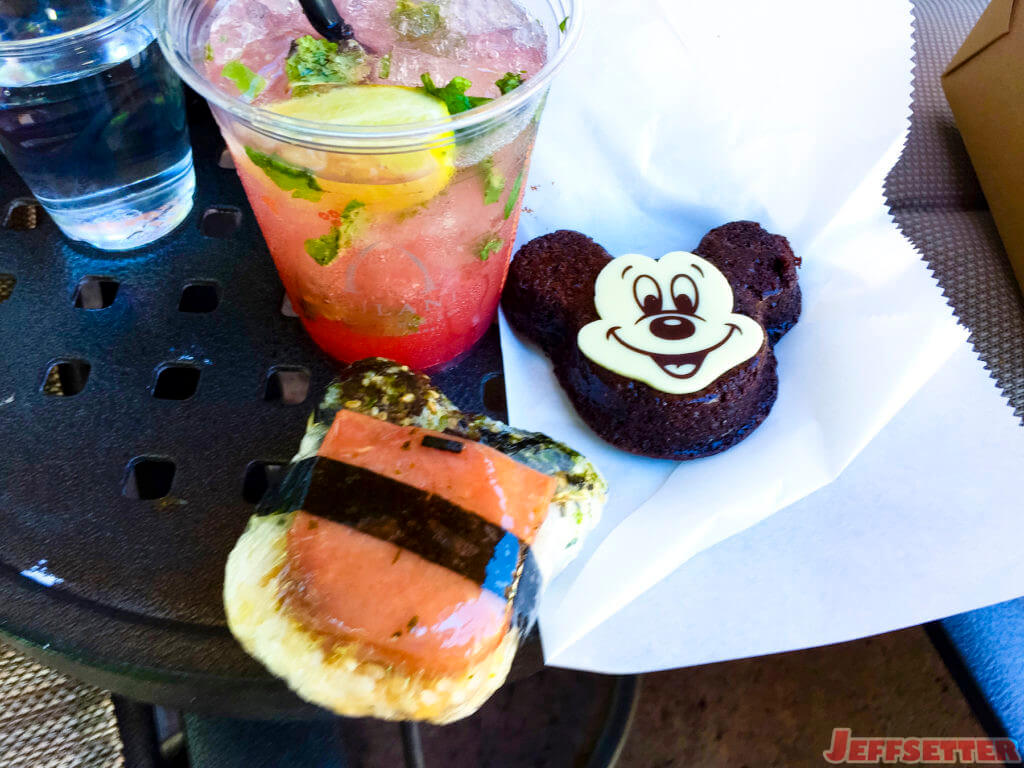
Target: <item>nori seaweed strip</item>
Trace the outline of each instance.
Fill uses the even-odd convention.
[[[459,574],[504,598],[506,590],[512,585],[519,558],[520,542],[514,535],[441,497],[360,467],[319,456],[302,460],[292,467],[280,489],[281,497],[288,500],[271,511],[303,510],[310,514],[347,525],[361,532],[392,543]]]
[[[520,571],[518,580],[514,582],[514,587],[512,595],[506,594],[506,599],[513,599],[513,620],[523,633],[529,632],[537,618],[536,614],[542,586],[542,578],[532,551],[527,545],[521,543],[520,554]]]
[[[310,483],[310,479],[313,468],[313,461],[309,459],[290,464],[284,476],[266,491],[254,510],[254,515],[263,516],[290,512],[300,508],[300,504],[295,503],[303,498]]]
[[[463,449],[463,443],[456,440],[449,440],[438,437],[434,435],[427,435],[422,438],[421,443],[422,446],[454,453],[461,453]]]

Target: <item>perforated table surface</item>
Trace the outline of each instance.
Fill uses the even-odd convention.
[[[38,208],[18,202],[29,193],[17,176],[0,158],[0,350],[0,634],[27,652],[82,679],[132,697],[178,707],[244,716],[306,715],[312,712],[243,652],[226,629],[221,604],[223,563],[274,470],[294,453],[310,411],[333,374],[332,363],[310,341],[283,302],[283,290],[233,169],[219,165],[224,146],[204,104],[190,94],[189,109],[198,185],[195,208],[184,224],[154,247],[113,255],[68,242]],[[494,328],[466,359],[434,379],[464,410],[484,410],[484,388],[503,397],[498,337]],[[504,418],[500,399],[489,413]]]

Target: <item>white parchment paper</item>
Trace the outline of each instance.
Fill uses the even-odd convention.
[[[612,668],[624,651],[581,642],[596,628],[630,646],[627,607],[697,554],[831,482],[966,339],[918,254],[896,231],[885,210],[881,184],[903,144],[909,110],[911,23],[909,3],[885,0],[843,5],[806,0],[712,3],[671,0],[591,1],[582,44],[552,90],[537,146],[519,241],[560,228],[580,229],[613,253],[640,252],[656,257],[670,250],[694,248],[705,230],[733,219],[752,219],[788,237],[804,263],[800,278],[805,302],[801,322],[778,344],[780,398],[766,422],[747,441],[716,457],[680,464],[630,456],[600,441],[575,415],[540,351],[501,328],[511,422],[563,439],[593,459],[612,485],[605,517],[576,562],[549,587],[541,607],[541,629],[548,663],[576,666],[572,649],[587,646],[586,669]],[[686,618],[685,602],[664,617],[666,630]],[[671,645],[649,668],[672,666]]]
[[[1019,477],[1024,461],[1024,431],[966,342],[849,466],[836,481],[743,532],[697,555],[559,656],[555,664],[612,673],[639,672],[705,663],[832,643],[918,624],[1016,597],[1024,591],[1024,560],[1019,555],[1019,543],[1024,537],[1024,517],[1020,514]]]

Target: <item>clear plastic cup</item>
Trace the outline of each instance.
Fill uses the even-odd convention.
[[[148,244],[178,226],[191,210],[195,182],[181,84],[154,40],[157,27],[153,0],[13,0],[0,4],[0,145],[4,154],[60,228],[70,238],[107,250],[127,250]]]
[[[527,0],[521,4],[542,23],[548,46],[547,63],[515,89],[483,106],[439,120],[371,127],[322,122],[287,116],[244,100],[209,79],[209,37],[215,3],[211,0],[159,0],[166,17],[160,39],[167,57],[184,81],[209,100],[293,308],[314,340],[332,357],[346,362],[378,354],[423,370],[450,361],[469,349],[492,323],[511,256],[532,147],[549,85],[576,39],[582,19],[578,0]]]

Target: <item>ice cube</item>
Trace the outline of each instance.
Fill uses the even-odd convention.
[[[481,35],[500,30],[524,30],[528,39],[524,38],[522,42],[531,45],[537,45],[543,42],[543,28],[536,20],[530,17],[522,6],[512,0],[448,0],[443,5],[443,12],[450,28],[465,36]]]
[[[397,37],[396,31],[391,23],[390,16],[395,7],[395,0],[334,0],[340,14],[353,29],[356,39],[374,53],[382,55],[388,52],[393,46]]]
[[[220,76],[225,63],[237,60],[266,79],[267,86],[259,101],[286,96],[284,64],[293,39],[306,34],[314,34],[314,30],[305,17],[297,0],[228,0],[219,5],[209,29],[209,46],[203,53],[207,66],[207,74],[211,81],[220,84],[227,92],[238,95],[231,83]]]
[[[444,32],[427,40],[402,40],[396,31],[390,15],[395,8],[394,0],[334,0],[340,14],[354,28],[355,38],[379,56],[390,55],[389,77],[381,79],[376,59],[371,60],[374,82],[419,87],[422,73],[430,73],[437,85],[444,85],[455,77],[467,77],[473,84],[470,94],[494,97],[500,94],[494,84],[505,72],[525,72],[527,77],[537,74],[546,60],[546,39],[543,27],[513,0],[439,0],[445,24]],[[210,79],[234,95],[238,90],[220,76],[223,65],[236,59],[265,78],[268,83],[257,104],[288,97],[288,85],[282,68],[293,39],[306,34],[316,34],[304,16],[298,0],[220,0],[210,27],[207,72]]]

